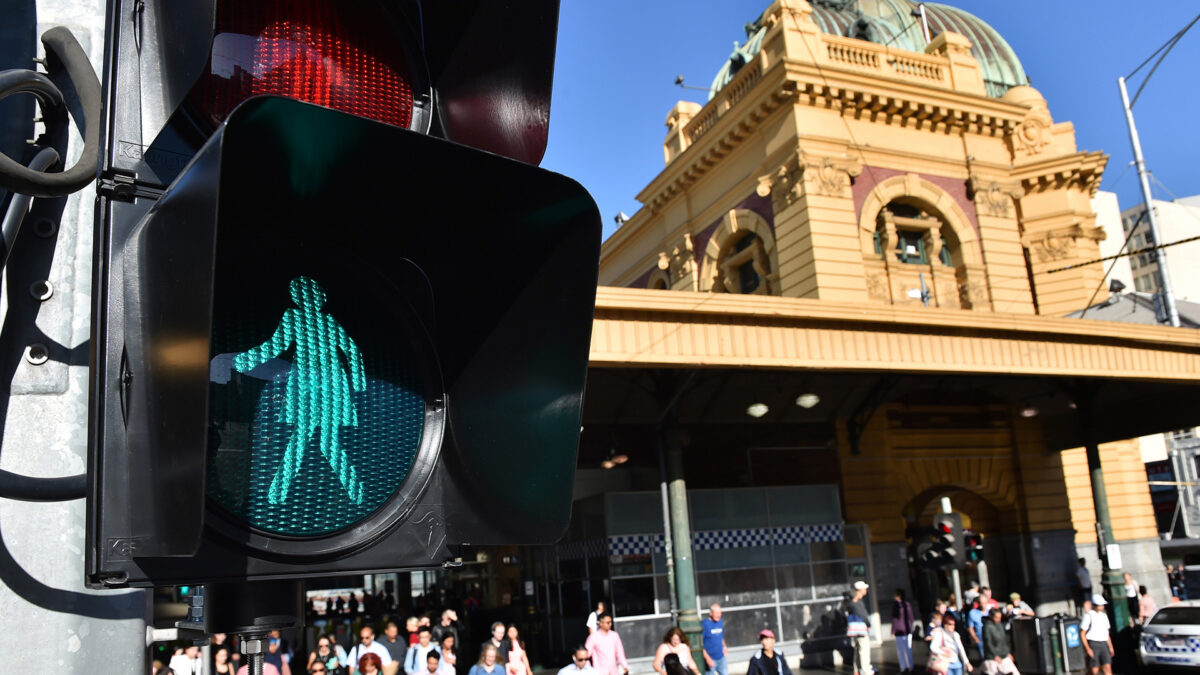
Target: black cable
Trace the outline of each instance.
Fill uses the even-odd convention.
[[[47,478],[31,477],[0,470],[0,498],[40,502],[67,501],[86,497],[88,474],[81,474],[65,477]],[[2,269],[26,214],[31,197],[17,192],[10,203],[2,224],[4,250],[0,259],[0,269]],[[58,161],[58,153],[51,148],[43,148],[33,159],[28,169],[34,171],[43,171]]]
[[[1165,58],[1182,37],[1200,18],[1199,13],[1192,21],[1155,52],[1164,51],[1145,78],[1133,97],[1130,103],[1131,110],[1138,98],[1154,73],[1161,64]],[[1144,61],[1134,72],[1144,66]],[[1150,58],[1154,58],[1152,54]]]
[[[0,70],[0,99],[16,93],[30,93],[36,96],[43,109],[48,108],[61,108],[64,104],[64,97],[56,85],[46,76],[32,70],[24,69]]]
[[[80,474],[72,476],[55,478],[37,478],[12,473],[4,470],[0,470],[0,497],[16,500],[38,502],[50,502],[67,501],[84,498],[87,491],[87,474]]]
[[[1081,313],[1079,318],[1084,319],[1105,281],[1111,273],[1117,262],[1124,252],[1139,227],[1148,214],[1148,210],[1144,210],[1139,216],[1126,235],[1125,240],[1120,250],[1116,256],[1113,256],[1113,261],[1109,266],[1090,298],[1087,304]],[[1052,270],[1047,273],[1059,272],[1067,268],[1056,270]],[[1099,261],[1090,261],[1093,262],[1101,262]]]
[[[84,147],[80,158],[70,169],[57,173],[46,173],[33,170],[0,153],[0,186],[11,192],[41,197],[60,197],[76,192],[95,180],[98,170],[100,121],[102,100],[100,83],[86,55],[71,32],[63,27],[55,27],[43,34],[42,41],[46,48],[48,68],[57,69],[60,63],[73,85],[84,115]],[[64,108],[61,104],[42,109],[47,126],[66,119]]]
[[[4,269],[20,228],[28,211],[31,202],[33,198],[27,194],[14,193],[0,225],[0,270]],[[52,148],[42,148],[35,156],[29,166],[32,170],[44,172],[59,162],[60,157],[57,151]]]

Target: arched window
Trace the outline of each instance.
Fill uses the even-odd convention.
[[[771,272],[769,259],[762,239],[753,233],[747,232],[740,237],[726,244],[717,263],[718,271],[713,284],[713,291],[745,294],[769,294],[769,286],[765,279]]]
[[[953,252],[958,248],[951,229],[943,227],[941,219],[916,205],[897,200],[889,203],[881,210],[877,219],[877,228],[874,234],[875,254],[885,258],[885,248],[893,260],[906,264],[929,265],[935,260],[942,266],[951,267],[955,266]]]

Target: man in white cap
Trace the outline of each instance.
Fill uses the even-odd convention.
[[[863,601],[868,592],[869,586],[865,581],[854,581],[852,594],[845,604],[845,610],[847,615],[848,629],[847,635],[851,638],[854,648],[854,675],[872,675],[874,670],[870,663],[870,639],[869,635],[870,621],[870,615]],[[859,622],[864,625],[858,627]]]
[[[1111,625],[1103,607],[1107,604],[1103,596],[1095,593],[1092,597],[1093,609],[1085,613],[1081,620],[1080,628],[1085,634],[1084,648],[1086,652],[1088,665],[1092,675],[1097,675],[1102,670],[1105,675],[1112,675],[1112,655],[1114,650],[1111,638]]]

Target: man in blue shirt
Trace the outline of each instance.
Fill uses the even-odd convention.
[[[710,606],[710,614],[702,621],[703,654],[707,669],[707,675],[729,675],[726,654],[726,646],[724,638],[724,628],[722,618],[722,609],[719,604],[715,603]]]
[[[983,628],[983,619],[985,610],[981,608],[981,602],[975,602],[967,614],[967,619],[968,631],[971,641],[976,645],[981,659],[984,659]]]

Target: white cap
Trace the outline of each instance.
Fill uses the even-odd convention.
[[[1107,603],[1103,596],[1099,594],[1094,594],[1092,597],[1092,602],[1094,606],[1103,606],[1107,604]]]
[[[869,588],[869,585],[865,582],[860,580],[853,583],[853,588],[856,590],[865,590]]]

